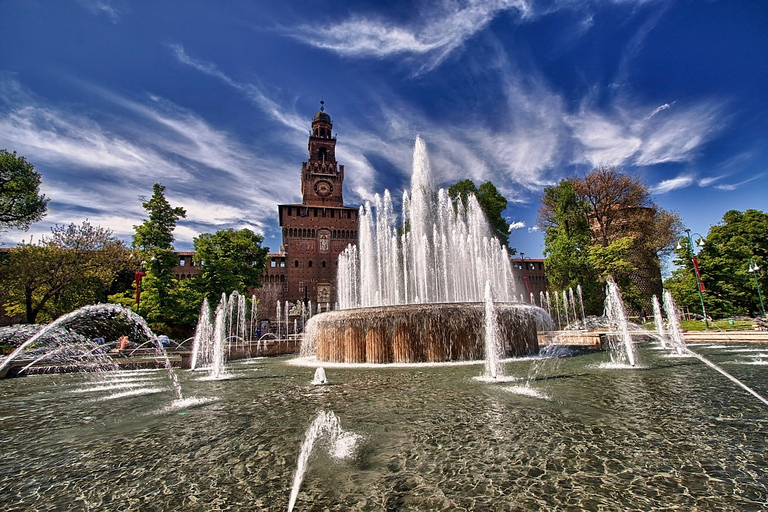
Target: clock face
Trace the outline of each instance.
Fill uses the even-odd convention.
[[[314,183],[314,189],[319,196],[324,197],[330,196],[333,191],[333,188],[331,183],[325,180],[320,180]]]

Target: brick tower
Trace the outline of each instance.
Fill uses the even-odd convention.
[[[332,134],[332,120],[325,110],[322,100],[320,111],[315,114],[311,127],[308,145],[309,159],[302,164],[301,179],[302,204],[278,204],[280,223],[285,254],[285,299],[292,302],[312,300],[315,311],[325,311],[333,308],[336,301],[336,275],[339,254],[350,244],[356,244],[358,228],[358,208],[343,206],[343,190],[344,166],[337,164],[335,153],[336,139]]]

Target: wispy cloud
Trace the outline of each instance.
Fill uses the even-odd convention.
[[[94,223],[104,222],[120,236],[128,237],[146,214],[141,207],[139,195],[151,193],[152,182],[161,182],[167,186],[166,195],[171,203],[187,208],[189,219],[180,221],[176,239],[187,245],[200,232],[232,227],[248,227],[260,233],[273,221],[276,203],[297,199],[297,179],[283,173],[274,173],[274,169],[290,164],[266,155],[256,155],[233,135],[215,128],[194,113],[161,98],[151,97],[143,102],[126,99],[108,91],[91,90],[129,113],[115,123],[113,117],[97,119],[98,109],[91,109],[92,118],[69,110],[66,106],[47,104],[25,92],[17,82],[0,87],[1,100],[7,105],[19,105],[0,112],[0,146],[19,151],[35,164],[43,176],[43,190],[51,199],[48,217],[33,227],[33,231],[45,233],[52,225],[79,222],[86,216]],[[30,235],[10,232],[4,236],[4,241],[21,239]],[[269,187],[263,187],[269,175]]]
[[[714,188],[719,190],[726,191],[733,191],[738,189],[752,182],[763,178],[766,173],[761,173],[740,182],[729,184],[725,184],[715,185]]]
[[[0,119],[0,143],[17,149],[24,154],[33,155],[36,160],[58,165],[67,165],[115,171],[120,170],[144,176],[160,172],[172,179],[179,179],[186,176],[186,171],[174,162],[166,159],[154,151],[109,131],[92,120],[80,115],[63,112],[43,106],[23,105],[4,114]]]
[[[515,230],[521,229],[526,227],[526,223],[523,221],[517,221],[510,223],[508,228],[508,232],[511,232]]]
[[[722,126],[724,107],[716,102],[704,102],[684,107],[671,108],[674,103],[657,107],[650,116],[642,116],[642,107],[630,106],[619,100],[606,111],[587,106],[578,113],[567,118],[567,122],[573,131],[574,138],[578,143],[576,150],[576,161],[584,161],[594,166],[603,165],[627,165],[646,166],[670,162],[688,162],[695,156],[695,152]]]
[[[312,46],[332,51],[345,56],[382,58],[397,55],[425,55],[429,57],[422,67],[422,71],[432,70],[449,54],[482,29],[501,12],[515,9],[522,18],[528,16],[532,9],[526,0],[470,0],[463,3],[445,2],[423,10],[418,18],[405,25],[379,18],[369,18],[362,15],[353,15],[350,19],[334,25],[314,24],[290,28],[290,35]]]
[[[95,14],[105,14],[115,24],[118,20],[118,12],[114,5],[110,2],[106,0],[78,0],[78,3]]]
[[[306,131],[306,123],[304,119],[294,113],[289,113],[276,102],[271,99],[257,86],[253,84],[239,82],[220,70],[216,65],[196,59],[188,55],[182,45],[173,43],[168,45],[174,54],[178,61],[210,76],[216,77],[226,84],[242,93],[272,118],[285,126],[301,132]]]
[[[652,192],[655,194],[663,194],[679,189],[688,187],[694,183],[694,177],[690,175],[682,175],[675,178],[664,180],[651,188]]]

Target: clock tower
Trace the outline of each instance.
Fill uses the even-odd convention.
[[[311,127],[311,132],[308,145],[309,156],[308,161],[302,164],[302,203],[309,206],[315,206],[334,207],[343,205],[342,186],[344,175],[344,166],[337,164],[335,156],[336,139],[332,134],[332,124],[330,116],[324,111],[324,103],[322,100],[320,111],[315,114]]]
[[[302,202],[298,204],[278,204],[279,222],[282,229],[283,249],[280,254],[274,256],[281,267],[268,267],[267,278],[273,273],[280,279],[280,294],[278,298],[282,303],[311,302],[315,305],[314,311],[326,311],[334,308],[336,300],[336,275],[338,256],[350,244],[356,244],[358,231],[358,207],[344,206],[342,192],[345,166],[337,164],[335,153],[336,140],[332,133],[332,123],[321,100],[321,108],[313,117],[308,145],[309,159],[301,165],[301,184]]]

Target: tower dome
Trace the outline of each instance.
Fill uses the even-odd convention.
[[[324,101],[319,102],[321,103],[320,111],[317,112],[314,117],[313,122],[325,122],[330,124],[331,123],[331,119],[329,115],[324,111]]]

